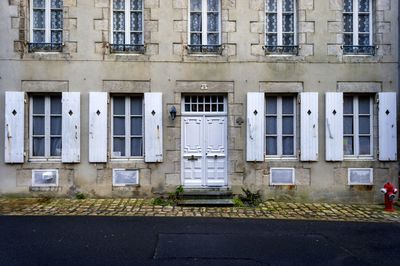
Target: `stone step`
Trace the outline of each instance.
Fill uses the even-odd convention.
[[[234,204],[232,199],[183,199],[184,200],[180,200],[178,203],[179,206],[233,206]]]

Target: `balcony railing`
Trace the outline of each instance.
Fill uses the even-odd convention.
[[[343,52],[343,54],[348,55],[375,55],[376,51],[376,46],[366,46],[360,45],[356,46],[352,45],[344,45],[342,46]]]
[[[266,45],[265,47],[264,45],[265,54],[267,55],[271,54],[290,55],[298,55],[299,47],[300,46],[294,45],[283,45],[279,46],[273,45]]]
[[[145,51],[145,47],[144,45],[128,44],[111,44],[110,47],[110,52],[113,53],[132,53],[143,54]]]
[[[193,54],[222,54],[223,47],[221,46],[223,45],[187,45],[188,53]]]
[[[62,52],[63,44],[61,43],[28,43],[28,51],[31,52]]]

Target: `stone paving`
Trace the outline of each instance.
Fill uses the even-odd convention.
[[[63,216],[132,216],[199,217],[242,218],[279,219],[306,220],[345,221],[370,222],[400,222],[400,210],[391,213],[383,211],[383,205],[359,205],[337,204],[315,203],[289,203],[269,201],[263,203],[256,207],[191,207],[169,206],[156,206],[151,204],[151,200],[144,199],[39,199],[28,198],[20,199],[0,198],[0,215],[33,216],[46,216],[50,215]]]

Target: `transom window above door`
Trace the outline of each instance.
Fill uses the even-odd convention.
[[[56,51],[58,52],[62,50],[63,34],[63,0],[32,0],[30,6],[30,35],[29,52],[48,51]]]
[[[190,53],[210,53],[219,54],[222,52],[221,47],[221,20],[220,15],[221,5],[220,0],[188,0],[190,5],[189,6],[189,43],[188,48]]]
[[[296,22],[297,18],[296,9],[296,0],[266,0],[265,4],[266,20],[265,30],[266,34],[265,45],[265,50],[267,54],[297,54],[298,52]]]
[[[144,26],[143,11],[143,0],[112,0],[111,33],[111,52],[142,53],[144,52],[144,41],[143,30]]]
[[[184,100],[183,102],[184,108],[184,112],[193,113],[226,113],[226,108],[225,97],[221,95],[186,95],[188,96],[184,96]]]

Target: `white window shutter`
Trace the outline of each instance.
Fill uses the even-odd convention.
[[[62,95],[62,162],[67,163],[75,163],[80,162],[80,92],[63,92]]]
[[[301,99],[300,100],[301,104],[300,111],[301,124],[300,122],[301,132],[301,161],[318,161],[318,93],[312,92],[305,92],[300,94]]]
[[[5,94],[5,163],[24,163],[24,92],[6,91]]]
[[[163,136],[162,113],[162,93],[145,93],[144,96],[145,111],[144,115],[145,119],[145,162],[162,162],[163,158]]]
[[[343,152],[343,92],[328,92],[325,96],[325,134],[325,143],[326,157],[326,161],[342,161],[344,153]]]
[[[102,163],[107,162],[107,123],[108,119],[107,112],[107,92],[90,92],[89,95],[89,162],[96,163]]]
[[[254,92],[248,92],[247,95],[247,144],[246,155],[247,161],[264,161],[264,154],[265,132],[265,97],[264,93]]]
[[[379,161],[397,161],[397,132],[396,117],[397,113],[396,106],[396,101],[397,97],[395,92],[383,92],[379,94],[379,114],[378,118],[379,122]]]

